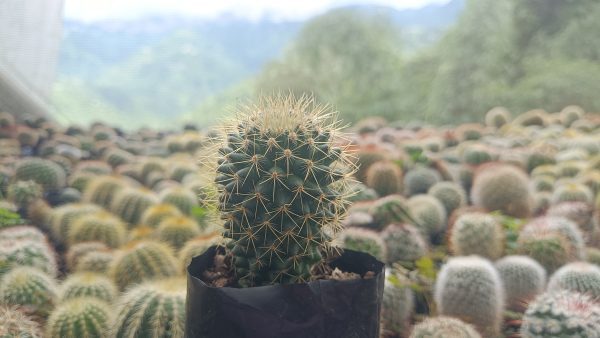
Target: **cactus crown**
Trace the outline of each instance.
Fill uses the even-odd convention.
[[[242,107],[234,124],[226,129],[226,141],[219,151],[216,182],[219,187],[219,209],[225,222],[224,237],[232,239],[229,246],[239,284],[244,287],[264,284],[301,282],[309,280],[311,268],[323,260],[322,253],[329,251],[334,235],[341,229],[340,218],[346,211],[349,178],[353,171],[353,167],[344,149],[333,145],[338,123],[334,113],[324,106],[315,106],[311,98],[277,97],[261,99],[258,103]]]

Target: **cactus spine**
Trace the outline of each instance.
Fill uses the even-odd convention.
[[[495,262],[496,268],[502,280],[506,296],[506,304],[508,309],[519,312],[524,311],[530,301],[532,301],[536,296],[544,291],[546,284],[546,272],[542,266],[530,257],[524,256],[507,256]]]

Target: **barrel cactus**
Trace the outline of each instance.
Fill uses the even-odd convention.
[[[63,168],[62,168],[57,164],[49,160],[38,158],[27,158],[19,161],[15,169],[15,180],[25,181],[32,180],[41,186],[42,186],[45,191],[55,191],[63,188],[66,184],[66,174]]]
[[[494,154],[492,152],[487,146],[480,144],[471,144],[465,147],[462,152],[462,158],[463,162],[469,165],[476,166],[480,165],[487,162],[491,162],[494,158]]]
[[[410,338],[481,338],[481,336],[472,325],[466,323],[456,318],[441,316],[437,317],[428,317],[422,322],[414,326],[411,333]]]
[[[447,215],[450,215],[453,211],[462,206],[466,205],[467,198],[464,189],[458,184],[453,182],[443,181],[435,184],[428,190],[428,194],[438,199],[444,206],[446,210]]]
[[[41,243],[46,243],[46,235],[37,228],[32,226],[22,225],[17,226],[13,226],[0,230],[0,241],[31,241]]]
[[[54,277],[57,273],[57,268],[56,255],[46,242],[40,242],[29,240],[14,240],[4,240],[0,241],[0,276],[17,267],[24,266],[36,268]]]
[[[68,270],[73,271],[79,259],[85,255],[92,252],[103,251],[107,251],[110,249],[104,243],[98,242],[84,242],[76,244],[70,246],[65,256],[65,260],[66,266]]]
[[[504,232],[500,223],[496,218],[490,215],[482,213],[467,213],[460,216],[456,221],[450,232],[449,243],[450,247],[455,255],[463,256],[470,255],[478,255],[489,259],[494,260],[500,257],[504,250]]]
[[[396,274],[392,274],[386,278],[384,286],[381,319],[382,330],[385,334],[401,336],[406,336],[409,326],[410,320],[414,311],[415,305],[415,296],[407,281]]]
[[[80,272],[68,276],[60,287],[59,297],[61,302],[71,299],[77,298],[88,297],[95,298],[110,303],[117,296],[117,289],[114,283],[108,278],[98,273],[90,272]]]
[[[442,180],[439,174],[436,170],[426,167],[422,166],[418,166],[407,172],[404,178],[404,183],[405,191],[408,196],[427,193],[428,190],[435,184]]]
[[[198,197],[190,190],[185,188],[179,187],[172,187],[174,188],[165,189],[160,195],[160,199],[162,203],[167,203],[171,204],[175,206],[184,214],[189,216],[192,215],[192,211],[194,208],[199,206]]]
[[[414,218],[415,225],[426,235],[432,236],[445,230],[446,226],[447,218],[446,210],[441,202],[433,196],[423,194],[411,197],[408,201],[408,206],[411,214]]]
[[[536,296],[544,291],[546,284],[546,272],[542,266],[530,257],[514,255],[516,256],[507,256],[495,262],[496,268],[503,282],[506,298],[506,305],[509,310],[521,312],[525,310],[527,306]]]
[[[401,192],[402,180],[402,172],[399,166],[392,162],[380,161],[370,166],[367,172],[366,181],[366,185],[376,191],[379,196],[385,196]]]
[[[109,209],[117,193],[125,187],[127,183],[124,179],[112,176],[99,176],[90,180],[90,182],[85,186],[83,197],[83,201],[96,204],[108,209]]]
[[[387,263],[402,262],[408,262],[417,260],[427,254],[428,247],[427,242],[423,237],[422,233],[415,227],[409,224],[398,223],[389,225],[382,233],[381,236],[383,239],[386,246],[387,256]]]
[[[145,283],[128,290],[121,298],[117,305],[117,314],[111,325],[111,337],[119,338],[140,337],[169,338],[180,338],[184,337],[185,315],[185,299],[186,295],[185,280],[167,280]]]
[[[140,223],[146,226],[157,228],[163,219],[174,216],[181,216],[183,215],[179,209],[175,206],[171,204],[164,203],[160,203],[151,206],[145,210],[142,216]]]
[[[74,266],[73,271],[78,272],[86,272],[107,273],[116,255],[112,252],[106,251],[93,251],[83,255],[83,256],[79,258]]]
[[[378,150],[365,149],[359,151],[355,154],[356,158],[356,165],[357,169],[355,175],[358,180],[362,182],[366,182],[367,172],[371,165],[380,161],[388,160],[389,155],[385,152]]]
[[[520,333],[523,338],[552,338],[575,337],[597,337],[600,330],[600,305],[589,295],[563,290],[563,291],[545,293],[537,297],[529,306],[524,315]]]
[[[46,337],[51,338],[70,338],[93,337],[107,337],[111,314],[111,309],[106,303],[94,298],[76,298],[60,304],[51,314],[46,325]]]
[[[522,218],[528,217],[531,213],[532,205],[532,200],[528,182],[528,178],[526,174],[515,167],[508,165],[491,164],[484,167],[476,174],[471,191],[471,196],[474,205],[485,208],[490,211],[500,211],[505,214],[513,217]]]
[[[486,113],[485,118],[485,122],[487,126],[492,127],[499,128],[507,124],[511,121],[511,113],[506,108],[502,107],[494,107]]]
[[[67,204],[52,210],[50,217],[51,227],[51,232],[55,240],[62,243],[66,242],[70,231],[74,223],[78,218],[91,213],[100,212],[102,208],[94,204],[81,203],[83,204],[75,203],[77,204]]]
[[[339,238],[341,245],[344,249],[348,249],[363,252],[370,254],[380,260],[384,261],[386,257],[386,246],[382,239],[377,232],[367,229],[355,227],[350,227],[341,232]]]
[[[57,301],[57,287],[54,279],[40,270],[29,267],[19,267],[12,270],[3,276],[0,282],[0,303],[7,305],[11,305],[23,307],[32,315],[45,316],[53,309]]]
[[[381,229],[390,224],[400,222],[412,222],[413,218],[410,212],[407,200],[403,197],[399,195],[390,195],[377,200],[369,206],[368,212],[372,217],[374,221],[373,225],[377,227],[377,229]]]
[[[501,327],[504,307],[504,294],[501,280],[494,266],[488,260],[475,256],[453,257],[443,266],[437,278],[434,291],[434,297],[440,314],[460,318],[466,322],[474,325],[481,334],[487,337],[492,337],[498,335]]]
[[[594,298],[600,298],[600,267],[586,262],[575,262],[563,266],[554,273],[549,280],[548,287],[548,292],[554,292],[558,290],[568,290],[588,294]]]
[[[33,319],[26,315],[15,306],[0,306],[0,337],[13,338],[11,337],[24,338],[40,338],[42,337],[39,325]]]
[[[347,182],[352,174],[352,165],[344,149],[334,146],[333,138],[336,134],[335,122],[328,122],[332,116],[321,107],[313,107],[310,100],[278,97],[263,99],[257,104],[245,106],[230,127],[226,128],[226,139],[219,150],[216,182],[219,187],[219,209],[225,222],[224,237],[232,239],[228,246],[239,285],[245,287],[268,284],[304,282],[310,280],[312,267],[323,261],[323,254],[330,246],[333,235],[341,229],[340,221],[347,204]]]
[[[8,187],[7,196],[9,200],[15,203],[18,207],[23,209],[27,208],[30,203],[42,196],[42,187],[33,180],[27,181],[18,181],[9,185]]]
[[[552,195],[552,203],[555,204],[563,202],[583,202],[589,204],[593,204],[594,200],[594,196],[591,190],[586,186],[582,184],[578,183],[566,183],[558,186],[554,191]]]
[[[183,216],[177,216],[173,217],[170,217],[163,220],[154,234],[157,239],[168,244],[177,251],[184,246],[186,242],[196,236],[200,235],[200,229],[196,221],[190,218]]]
[[[154,204],[158,203],[158,197],[150,190],[138,188],[126,188],[117,192],[114,199],[111,203],[111,211],[118,215],[129,224],[133,226],[138,224],[144,211]]]
[[[67,238],[67,242],[71,245],[83,242],[100,242],[111,248],[116,248],[120,246],[124,243],[126,234],[126,226],[119,218],[108,212],[104,211],[100,212],[84,215],[77,219],[68,233]]]

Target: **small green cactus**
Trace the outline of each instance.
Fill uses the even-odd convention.
[[[487,162],[491,162],[494,157],[491,151],[487,146],[480,144],[473,144],[464,148],[462,155],[462,159],[464,163],[475,166],[480,165]]]
[[[107,273],[114,259],[115,255],[113,252],[105,251],[93,251],[83,255],[83,256],[78,259],[72,271],[79,272],[86,272]]]
[[[372,230],[354,227],[350,227],[341,232],[339,238],[342,248],[363,252],[370,254],[380,260],[385,261],[386,257],[386,246],[379,234]]]
[[[198,197],[190,190],[185,188],[179,187],[174,187],[172,188],[163,190],[163,191],[160,195],[160,202],[165,203],[171,204],[175,206],[185,215],[190,216],[192,215],[192,211],[195,207],[199,206]]]
[[[504,107],[494,107],[486,113],[485,118],[485,124],[490,127],[499,128],[507,124],[511,121],[511,113]]]
[[[103,251],[107,251],[109,250],[105,243],[97,242],[82,242],[70,246],[65,256],[65,262],[68,270],[73,271],[79,259],[84,255],[91,252]]]
[[[443,265],[437,278],[434,290],[434,297],[440,314],[460,318],[466,322],[474,325],[481,334],[487,337],[494,337],[499,335],[504,307],[504,294],[501,280],[494,266],[488,260],[475,256],[464,256],[449,259],[447,263]]]
[[[70,338],[93,337],[108,337],[107,333],[109,329],[111,314],[111,308],[104,302],[94,298],[76,298],[60,304],[51,314],[46,325],[46,337],[51,338]]]
[[[81,217],[88,214],[98,212],[103,209],[95,204],[75,203],[67,204],[52,210],[50,217],[52,238],[61,243],[66,242],[68,234],[76,220]]]
[[[54,277],[57,273],[56,255],[46,242],[37,242],[29,240],[5,240],[0,242],[0,276],[17,267],[24,266],[36,268]]]
[[[126,226],[119,218],[108,212],[104,211],[83,215],[74,221],[72,227],[69,231],[67,237],[67,241],[69,245],[85,242],[100,242],[111,248],[116,248],[120,246],[125,242],[126,232]]]
[[[547,122],[548,117],[548,113],[546,111],[539,109],[534,109],[521,114],[515,118],[512,122],[513,124],[518,125],[525,127],[530,126],[545,126]]]
[[[466,323],[456,318],[441,316],[436,317],[428,317],[422,322],[414,326],[411,333],[410,338],[481,338],[481,336],[472,325]]]
[[[375,190],[379,196],[385,196],[400,193],[402,185],[402,172],[399,166],[392,162],[382,161],[374,163],[368,170],[365,183],[369,187]]]
[[[353,203],[357,202],[364,201],[374,200],[378,198],[378,194],[372,189],[360,182],[356,181],[349,184],[349,201]]]
[[[382,330],[385,334],[392,335],[396,335],[401,337],[407,334],[411,317],[415,309],[415,296],[407,281],[397,274],[392,274],[385,279],[381,317],[381,322]]]
[[[126,188],[118,192],[112,202],[110,208],[112,212],[118,215],[129,224],[133,226],[138,224],[144,211],[153,205],[158,203],[158,198],[152,191],[144,189],[134,188]]]
[[[27,158],[19,161],[15,169],[15,180],[20,181],[27,181],[32,180],[41,186],[46,191],[55,191],[63,188],[66,184],[66,173],[59,165],[51,161],[39,158]]]
[[[108,278],[98,273],[90,272],[79,272],[68,276],[60,287],[60,302],[76,298],[87,297],[95,298],[106,302],[111,303],[117,294],[117,289],[114,283]]]
[[[456,221],[450,232],[449,245],[454,254],[459,256],[478,255],[493,260],[497,259],[503,254],[504,248],[504,232],[501,224],[496,218],[490,215],[482,213],[467,213],[460,216]]]
[[[529,306],[523,317],[520,333],[523,338],[552,338],[575,337],[597,337],[600,330],[600,305],[588,295],[578,293],[569,291],[559,291],[557,292],[547,292],[537,297]]]
[[[184,246],[187,241],[201,234],[199,226],[195,220],[184,216],[176,216],[167,218],[162,221],[154,234],[157,239],[168,244],[177,251]]]
[[[104,158],[108,164],[110,164],[114,169],[122,165],[134,162],[135,156],[128,152],[124,150],[117,148],[110,148],[105,151]]]
[[[42,187],[33,180],[27,181],[18,181],[9,185],[7,195],[8,199],[14,203],[20,208],[24,209],[31,203],[35,200],[41,197],[43,192]]]
[[[531,173],[537,168],[541,166],[548,165],[552,165],[556,163],[555,155],[553,151],[543,149],[533,148],[527,155],[526,163],[525,165],[527,172]]]
[[[361,182],[365,183],[367,178],[367,172],[371,165],[380,161],[388,160],[388,156],[387,153],[379,150],[361,150],[356,153],[356,170],[355,177]]]
[[[429,189],[428,194],[435,197],[443,204],[446,211],[447,215],[450,215],[456,209],[465,205],[467,200],[466,194],[463,188],[458,184],[453,182],[443,181],[444,182],[439,182],[434,185]]]
[[[162,243],[150,241],[141,241],[143,242],[134,243],[114,258],[109,269],[109,273],[121,291],[133,284],[148,280],[174,276],[178,273],[177,266],[177,262],[171,249]]]
[[[525,310],[527,306],[536,296],[544,291],[546,284],[546,272],[540,264],[531,258],[526,256],[513,256],[506,256],[494,263],[502,280],[506,296],[506,303],[507,309],[514,311],[521,312]]]
[[[596,230],[594,219],[594,209],[592,205],[584,202],[577,201],[575,202],[563,202],[550,206],[547,212],[547,216],[558,217],[563,217],[575,222],[584,233],[586,236],[591,237]]]
[[[471,197],[475,206],[484,208],[489,211],[501,211],[503,214],[518,218],[524,218],[530,216],[532,209],[532,199],[528,183],[528,178],[526,174],[515,167],[508,165],[503,165],[493,164],[486,166],[479,171],[475,177],[471,192]]]
[[[575,262],[563,266],[554,273],[549,280],[548,287],[548,292],[554,292],[558,290],[568,290],[588,294],[594,298],[600,298],[600,267],[586,262]]]
[[[533,177],[531,185],[533,190],[537,192],[552,192],[554,189],[554,184],[556,180],[554,177],[547,175],[539,175],[534,177]]]
[[[108,209],[109,209],[117,193],[127,185],[127,181],[121,178],[110,176],[99,176],[92,179],[85,187],[83,197],[83,201],[96,204]]]
[[[407,172],[404,178],[404,183],[405,191],[408,196],[427,193],[428,190],[435,184],[441,180],[440,174],[435,170],[422,166],[418,166]]]
[[[404,224],[398,223],[389,225],[382,233],[381,236],[383,239],[386,246],[387,256],[387,262],[391,264],[395,262],[406,262],[415,261],[427,254],[428,248],[427,242],[423,237],[420,231],[415,227],[409,224]]]
[[[171,204],[160,203],[151,206],[145,210],[142,216],[140,223],[146,226],[157,228],[163,219],[170,217],[179,216],[183,216],[180,210],[175,206]]]
[[[414,217],[415,225],[426,235],[432,236],[445,230],[446,227],[447,217],[446,211],[442,203],[435,197],[423,194],[421,195],[415,195],[408,200],[408,206],[412,216]]]
[[[55,281],[48,275],[42,271],[31,267],[18,267],[13,269],[2,277],[0,284],[0,304],[19,306],[27,309],[28,313],[44,317],[52,310],[57,300],[57,287]]]
[[[0,337],[9,338],[40,338],[42,337],[40,329],[38,324],[28,316],[27,316],[15,306],[0,306]]]
[[[575,177],[584,172],[587,167],[586,161],[566,161],[558,164],[557,171],[558,169],[558,176],[562,178],[571,178]]]
[[[561,217],[545,216],[547,217],[539,217],[532,220],[524,226],[520,234],[520,237],[529,238],[534,238],[539,235],[542,235],[546,233],[554,233],[563,237],[567,240],[573,251],[571,256],[572,256],[574,260],[581,260],[585,258],[585,247],[583,235],[577,224],[567,218]],[[548,270],[548,272],[552,272],[555,270]]]
[[[141,337],[166,338],[183,338],[185,323],[185,305],[186,289],[184,280],[177,280],[168,279],[160,281],[141,284],[127,291],[120,299],[117,305],[117,314],[111,326],[111,337],[118,338]]]
[[[370,215],[372,215],[374,221],[374,225],[379,229],[385,228],[389,224],[400,222],[412,222],[413,218],[410,212],[407,200],[403,197],[399,195],[390,195],[376,200],[368,209]]]
[[[567,183],[558,186],[553,192],[551,200],[553,204],[557,204],[563,202],[583,202],[589,204],[593,204],[594,200],[594,196],[592,192],[589,188],[582,184],[578,183]]]
[[[200,255],[206,251],[210,247],[214,245],[220,244],[223,242],[223,238],[215,234],[208,234],[210,235],[197,237],[187,242],[179,251],[177,257],[182,267],[181,271],[185,272],[193,257]]]

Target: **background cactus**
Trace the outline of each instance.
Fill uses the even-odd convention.
[[[110,303],[111,303],[117,294],[117,289],[114,283],[109,279],[98,273],[90,272],[80,272],[68,276],[60,287],[59,297],[61,302],[72,299],[85,297],[94,298]]]
[[[83,201],[96,204],[108,209],[109,209],[116,194],[126,186],[126,182],[122,179],[111,176],[98,176],[100,177],[93,178],[87,185],[84,191],[83,197]]]
[[[367,172],[371,165],[380,161],[388,160],[389,155],[385,152],[378,150],[371,150],[368,149],[359,151],[355,154],[356,158],[356,170],[355,177],[360,181],[364,183],[367,177]]]
[[[40,338],[42,337],[38,322],[37,323],[20,311],[18,307],[10,306],[0,306],[0,337],[13,338],[11,337],[24,338]]]
[[[414,218],[415,225],[426,235],[432,236],[445,230],[447,219],[446,211],[443,205],[439,200],[432,196],[423,194],[421,195],[417,195],[410,198],[407,203],[411,214]]]
[[[18,267],[5,274],[0,281],[0,304],[19,306],[27,310],[28,313],[44,317],[52,310],[57,300],[57,287],[55,281],[49,276],[40,270],[29,267]]]
[[[503,254],[504,248],[504,232],[500,223],[497,219],[490,215],[482,213],[467,213],[460,216],[454,224],[451,230],[449,240],[449,245],[454,254],[459,256],[478,255],[493,260],[497,259]]]
[[[168,244],[177,251],[184,246],[187,241],[201,234],[198,224],[193,219],[183,216],[176,216],[174,217],[170,217],[162,220],[154,235],[159,240]]]
[[[78,204],[67,204],[59,207],[53,210],[50,215],[51,231],[54,239],[59,242],[67,242],[68,234],[71,229],[74,222],[79,218],[85,215],[92,213],[100,212],[102,208],[93,204]]]
[[[384,161],[380,161],[370,166],[367,172],[365,184],[376,191],[379,196],[385,196],[401,192],[402,184],[402,172],[399,166],[392,162]]]
[[[333,115],[324,112],[324,108],[311,106],[313,101],[303,98],[299,99],[278,97],[262,100],[258,104],[243,108],[234,124],[227,129],[227,138],[219,152],[216,182],[219,186],[220,198],[219,209],[225,222],[224,237],[232,239],[229,248],[239,285],[250,286],[277,283],[290,283],[308,281],[311,275],[310,270],[316,264],[322,261],[322,252],[329,247],[332,233],[336,233],[341,227],[340,220],[345,211],[347,191],[347,181],[352,173],[351,164],[343,149],[333,146],[332,138],[336,133],[334,121],[331,125],[327,120]]]
[[[400,222],[412,222],[413,218],[410,213],[408,203],[406,199],[399,195],[390,195],[376,200],[368,209],[369,214],[372,215],[374,221],[373,225],[378,229],[382,229],[389,224]]]
[[[71,245],[65,255],[65,261],[67,268],[72,271],[75,267],[78,260],[86,254],[93,252],[100,251],[107,251],[108,247],[104,243],[98,242],[83,242],[77,244]]]
[[[146,280],[162,278],[174,276],[177,274],[177,262],[170,248],[162,243],[150,241],[141,241],[143,242],[134,243],[118,255],[111,263],[109,274],[115,282],[119,289],[123,290],[132,284],[139,283]]]
[[[123,295],[117,305],[117,314],[111,326],[112,330],[111,337],[120,338],[137,337],[180,338],[184,337],[185,313],[185,296],[186,292],[184,280],[168,280],[142,284],[131,289]]]
[[[6,239],[0,241],[0,276],[17,267],[26,266],[36,268],[52,276],[56,276],[57,272],[57,266],[55,253],[48,245],[45,241],[41,242],[23,239]]]
[[[547,292],[537,297],[529,306],[524,315],[520,333],[523,338],[596,337],[600,331],[600,305],[588,295],[566,291],[561,291],[557,292]]]
[[[179,251],[177,257],[180,262],[182,267],[181,271],[185,272],[193,257],[200,255],[206,251],[210,246],[219,244],[223,241],[222,237],[215,234],[208,234],[210,235],[197,237],[187,242]]]
[[[485,259],[473,256],[451,258],[441,269],[435,284],[434,297],[440,314],[459,318],[474,325],[481,334],[487,337],[493,337],[499,334],[504,306],[504,296],[502,283],[498,274],[493,265]]]
[[[422,322],[414,326],[411,333],[410,338],[481,338],[481,335],[475,330],[473,326],[455,318],[442,316],[437,317],[431,317],[427,318]]]
[[[509,310],[521,312],[525,310],[528,304],[539,294],[543,292],[546,286],[546,272],[542,266],[530,257],[524,256],[507,256],[495,262],[495,266],[502,280],[506,297],[506,305]]]
[[[142,216],[140,223],[146,226],[157,228],[163,219],[173,216],[181,216],[183,215],[179,209],[175,206],[171,204],[164,203],[160,203],[151,206],[145,210]]]
[[[428,247],[427,242],[423,237],[420,231],[412,225],[399,223],[389,225],[381,234],[382,237],[386,246],[387,258],[387,263],[414,261],[422,257],[427,253]]]
[[[69,245],[85,242],[100,242],[111,248],[116,248],[120,246],[125,242],[126,232],[125,224],[117,217],[106,211],[101,211],[95,213],[84,215],[73,222],[73,226],[68,232],[67,236]]]
[[[414,312],[415,304],[415,296],[407,281],[398,275],[391,273],[385,280],[382,306],[381,319],[382,333],[390,335],[396,335],[401,337],[405,337],[409,330],[410,324],[410,320]]]
[[[192,210],[199,205],[198,199],[196,195],[190,190],[185,188],[179,187],[175,187],[163,190],[160,196],[161,203],[168,203],[173,205],[177,207],[183,214],[188,216],[192,215]]]
[[[87,271],[89,272],[104,273],[108,272],[110,266],[114,260],[115,254],[111,252],[99,251],[93,251],[83,255],[82,257],[78,259],[72,271],[81,272]]]
[[[518,218],[523,218],[527,217],[531,214],[532,204],[532,200],[529,188],[527,175],[515,167],[508,165],[488,165],[483,168],[476,174],[471,191],[471,196],[474,205],[484,208],[490,211],[501,211],[503,214]]]
[[[42,186],[45,191],[55,191],[63,188],[66,184],[66,173],[59,165],[51,161],[39,158],[26,158],[19,161],[15,169],[15,174],[14,176],[15,180],[24,181],[32,180],[41,186]]]
[[[46,326],[46,336],[49,338],[70,338],[93,337],[108,337],[107,333],[109,329],[111,310],[107,304],[95,298],[76,298],[61,304],[51,313]]]
[[[465,205],[467,201],[466,193],[462,187],[458,184],[453,182],[443,181],[435,184],[428,190],[428,194],[435,197],[443,204],[446,211],[447,215],[449,215],[455,210],[460,207]]]
[[[382,261],[386,261],[386,246],[382,239],[377,232],[367,229],[352,227],[342,231],[339,237],[339,240],[343,248],[367,253]]]
[[[594,298],[600,298],[600,267],[586,262],[575,262],[563,266],[554,273],[549,280],[548,287],[548,292],[555,292],[558,290],[566,290],[588,294]]]
[[[117,192],[115,197],[111,204],[110,210],[114,213],[118,215],[124,220],[132,226],[138,224],[144,211],[154,204],[158,203],[158,197],[152,192],[150,190],[134,188],[126,188]]]
[[[404,177],[404,181],[405,193],[409,196],[426,193],[432,186],[441,180],[439,173],[435,170],[422,166],[418,166],[410,170],[406,173]]]
[[[583,202],[589,204],[593,204],[594,200],[594,197],[592,192],[589,188],[582,184],[576,183],[566,183],[558,186],[553,192],[551,200],[553,204],[557,204],[563,202]]]
[[[9,200],[13,202],[21,209],[26,209],[26,207],[35,200],[41,198],[43,192],[41,186],[32,180],[28,181],[18,181],[8,186],[7,196]]]
[[[486,113],[485,117],[485,121],[486,125],[492,127],[499,128],[507,124],[511,121],[511,114],[506,108],[502,107],[494,107]]]

